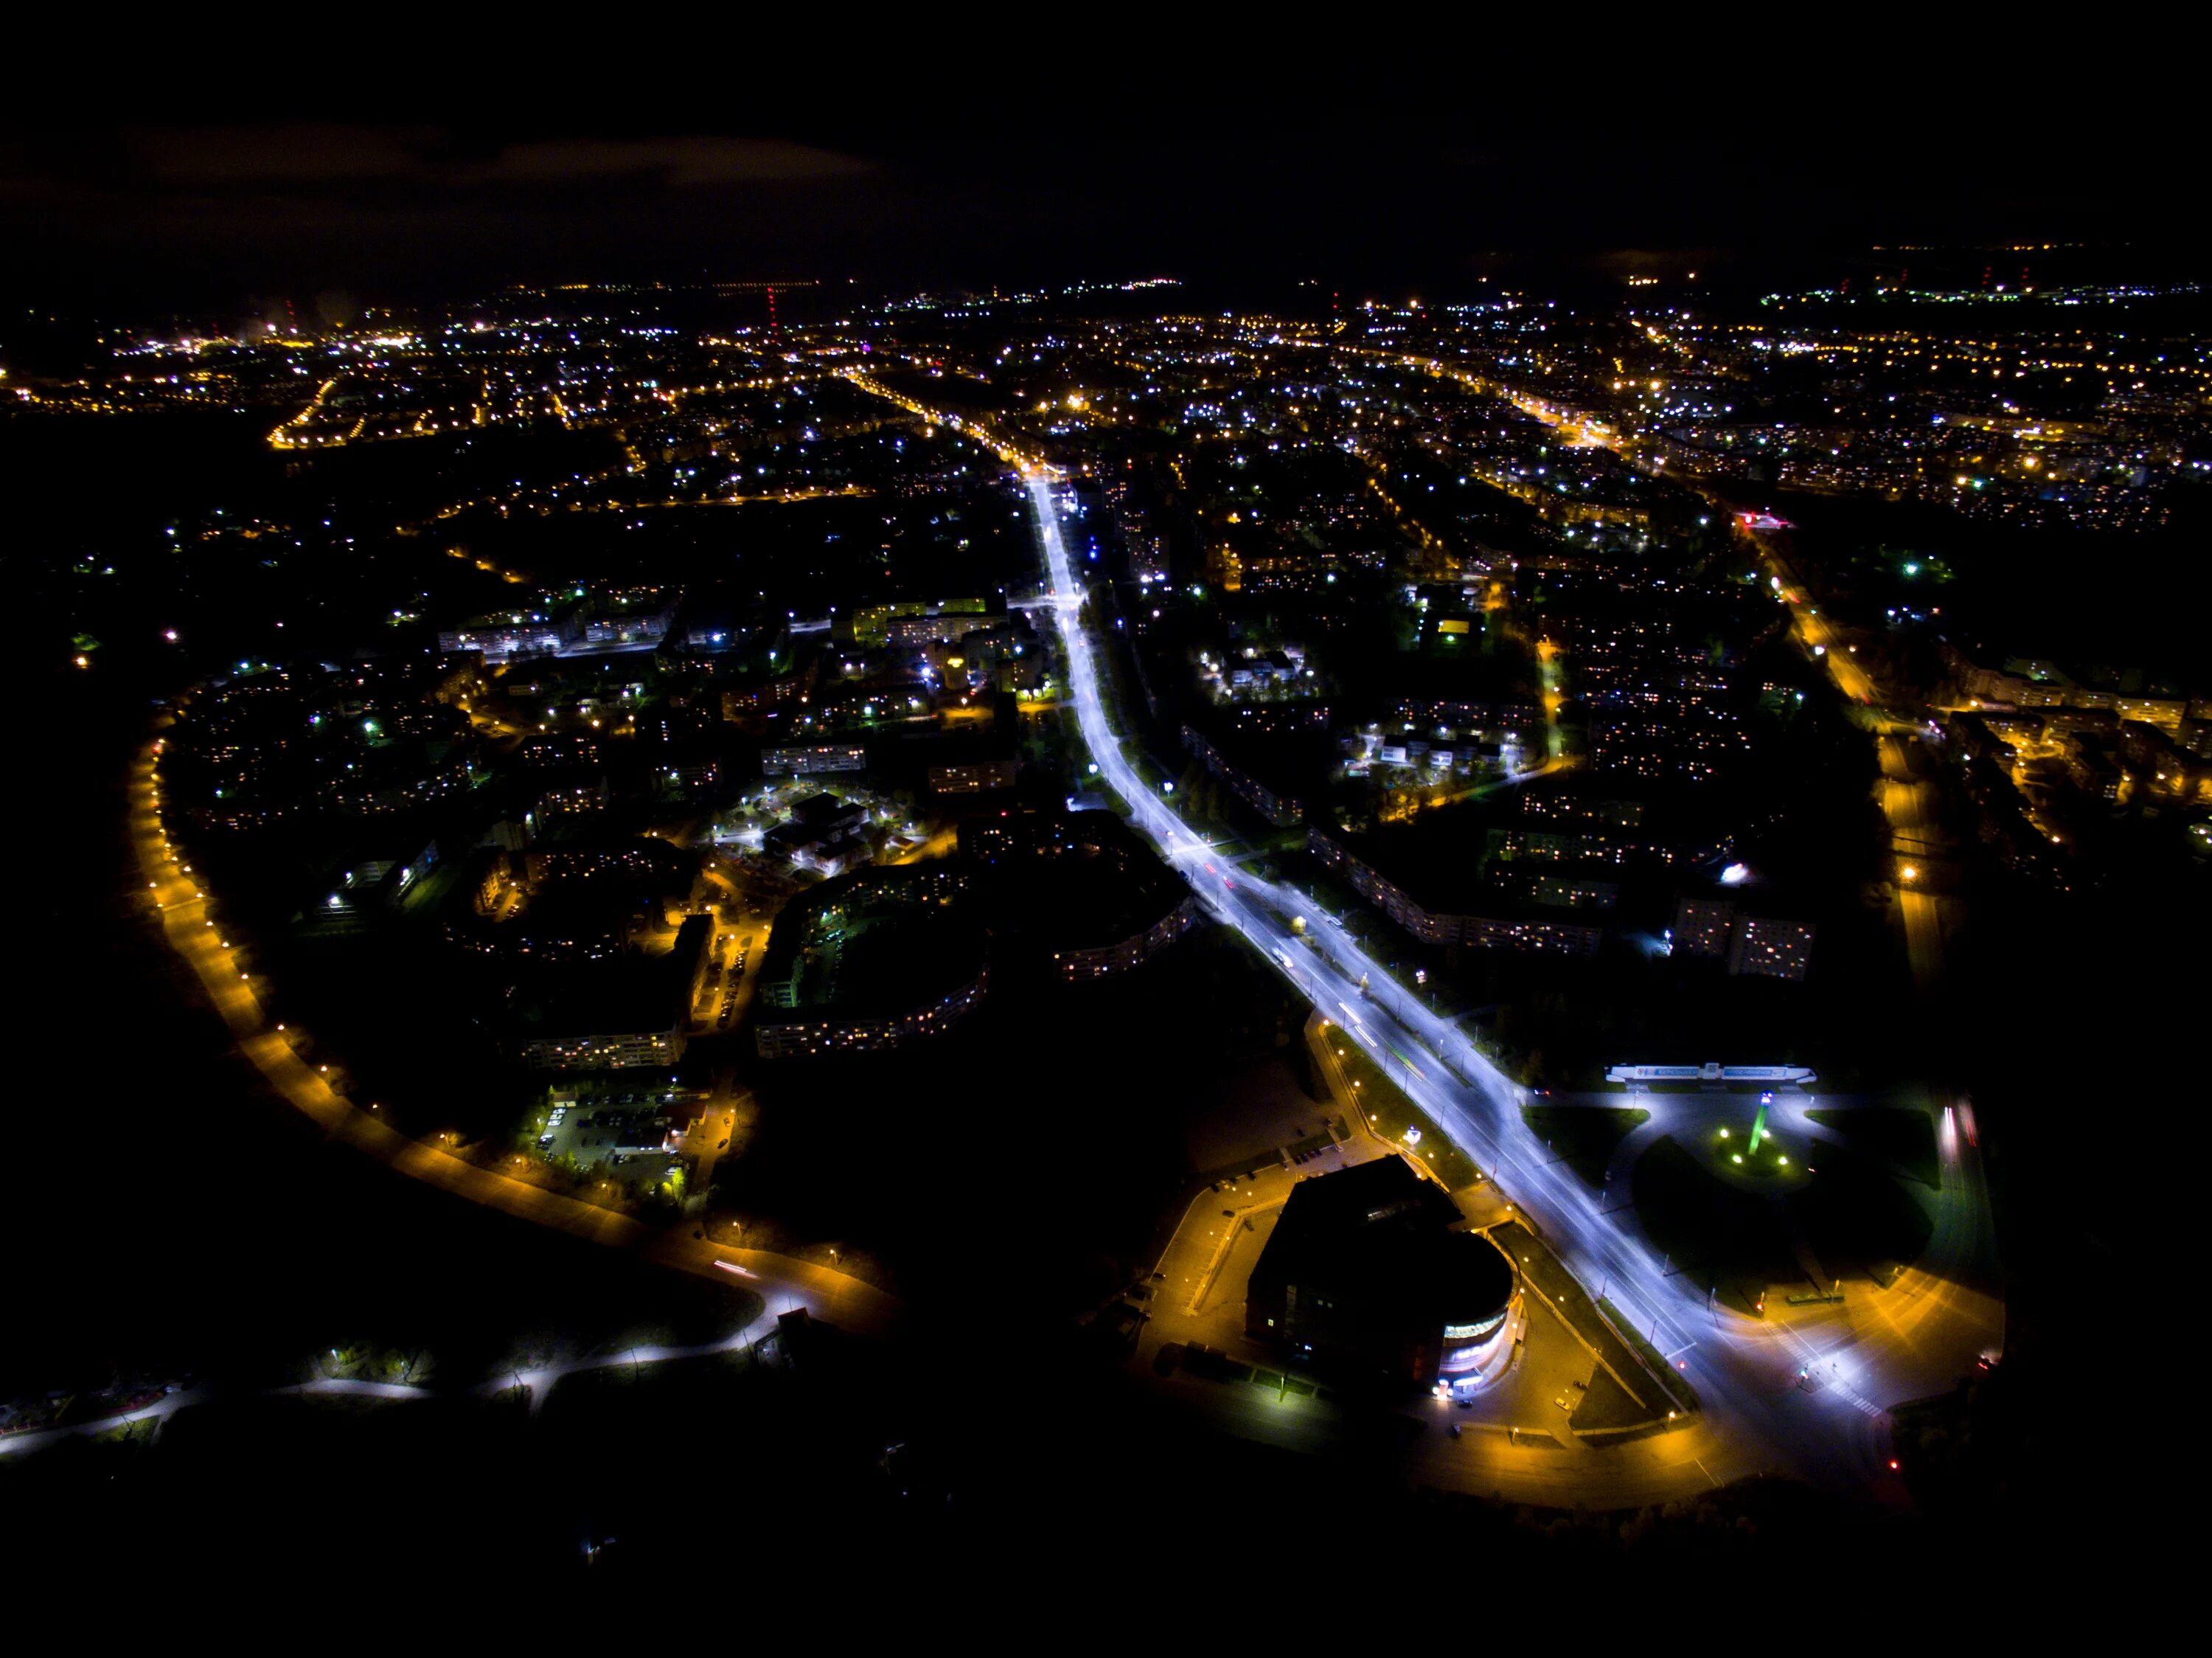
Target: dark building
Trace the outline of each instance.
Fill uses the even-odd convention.
[[[1728,899],[1685,896],[1679,904],[1670,934],[1674,953],[1686,957],[1725,957],[1737,918],[1735,905]]]
[[[1429,909],[1337,838],[1310,826],[1307,847],[1315,857],[1419,941],[1428,944],[1581,956],[1595,955],[1604,937],[1602,927],[1540,912],[1544,908],[1609,909],[1619,890],[1613,883],[1575,881],[1549,875],[1533,878],[1513,893],[1496,882],[1474,897],[1486,907],[1500,913],[1474,914]],[[1444,880],[1455,879],[1455,871],[1444,870]]]
[[[1686,895],[1678,905],[1671,934],[1673,953],[1684,957],[1726,958],[1729,972],[1802,980],[1808,971],[1815,929],[1810,922],[1741,912],[1732,900]]]
[[[770,855],[828,875],[836,875],[872,860],[873,850],[868,841],[869,813],[866,806],[844,801],[827,792],[817,792],[799,801],[792,808],[790,820],[767,832],[763,848]]]
[[[1504,1332],[1518,1283],[1511,1261],[1484,1234],[1461,1230],[1462,1217],[1447,1193],[1394,1155],[1329,1174],[1304,1180],[1294,1187],[1247,1288],[1247,1332],[1255,1338],[1282,1344],[1349,1377],[1423,1387],[1474,1369]]]
[[[1182,879],[1109,811],[1045,813],[1027,810],[974,819],[960,828],[960,848],[972,866],[986,873],[996,935],[1049,948],[1051,975],[1063,982],[1080,983],[1133,968],[1157,957],[1186,935],[1199,921],[1198,900]]]
[[[963,900],[969,882],[964,873],[935,862],[913,865],[867,868],[824,881],[793,900],[777,917],[759,972],[755,1037],[757,1051],[764,1058],[888,1050],[942,1032],[985,1001],[990,975],[986,935]]]
[[[1749,974],[1802,981],[1807,974],[1815,929],[1811,923],[1771,917],[1741,916],[1736,920],[1729,957],[1729,972],[1738,975]]]
[[[1182,728],[1183,747],[1271,824],[1285,827],[1303,820],[1304,808],[1300,802],[1278,794],[1249,771],[1232,761],[1188,723]]]

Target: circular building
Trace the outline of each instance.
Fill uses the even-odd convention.
[[[1300,1182],[1293,1188],[1247,1288],[1247,1332],[1351,1379],[1419,1388],[1473,1375],[1499,1350],[1518,1292],[1518,1272],[1510,1259],[1484,1234],[1468,1232],[1450,1196],[1397,1156],[1387,1157]]]
[[[1499,1349],[1517,1293],[1517,1271],[1511,1259],[1484,1234],[1456,1233],[1446,1235],[1435,1253],[1435,1277],[1429,1291],[1443,1318],[1437,1380],[1449,1381],[1476,1376]]]

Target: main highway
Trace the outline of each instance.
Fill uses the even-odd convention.
[[[1072,707],[1100,781],[1127,803],[1133,820],[1196,889],[1208,910],[1271,960],[1316,1007],[1366,1048],[1393,1082],[1531,1217],[1578,1280],[1602,1293],[1691,1382],[1700,1394],[1713,1442],[1705,1466],[1721,1479],[1760,1472],[1793,1472],[1829,1484],[1865,1489],[1887,1472],[1887,1405],[1907,1397],[1881,1369],[1881,1350],[1843,1328],[1752,1318],[1709,1306],[1708,1286],[1671,1267],[1622,1216],[1601,1210],[1598,1196],[1555,1163],[1519,1115],[1517,1090],[1454,1024],[1428,1009],[1307,894],[1232,868],[1140,775],[1111,724],[1093,644],[1083,623],[1083,596],[1063,542],[1052,473],[1029,463],[1023,469],[1069,671]]]

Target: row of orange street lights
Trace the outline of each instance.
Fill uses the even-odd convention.
[[[185,863],[171,842],[161,820],[158,757],[165,751],[166,739],[156,739],[153,746],[155,759],[148,765],[149,808],[165,862],[175,866],[180,877],[192,874],[191,866]],[[215,931],[216,923],[205,913],[206,894],[195,885],[191,898],[203,903],[203,929]],[[170,904],[160,897],[160,882],[149,881],[148,888],[155,893],[157,909],[166,911]],[[229,952],[234,948],[228,939],[218,936],[216,942],[218,951]],[[326,1063],[317,1065],[317,1075],[327,1076],[331,1067]],[[241,969],[237,976],[251,988],[251,978],[248,972]],[[286,1034],[287,1026],[280,1021],[274,1027],[278,1034]],[[367,1108],[373,1112],[380,1111],[380,1102],[371,1102]]]
[[[149,804],[164,857],[185,873],[191,873],[189,864],[183,864],[161,823],[158,761],[149,765]],[[437,1135],[438,1143],[458,1148],[458,1134],[449,1131]],[[159,882],[149,881],[149,888],[156,893],[157,908],[166,911],[169,905],[159,897]],[[287,1047],[294,1046],[284,1022],[276,1022],[275,1031],[286,1038]],[[317,1065],[316,1075],[327,1077],[331,1067],[326,1063]],[[232,948],[227,940],[218,938],[218,948],[228,951]],[[157,739],[154,747],[157,756],[163,751],[164,741]],[[194,899],[204,899],[204,893],[196,887],[193,890]],[[372,1112],[380,1111],[380,1102],[371,1102],[367,1108]],[[204,927],[213,930],[215,922],[204,917]],[[238,977],[250,984],[249,975],[241,970]],[[517,1166],[524,1165],[527,1160],[519,1155],[514,1160]],[[602,1180],[601,1186],[605,1190],[610,1184]]]

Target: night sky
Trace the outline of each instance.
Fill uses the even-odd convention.
[[[1846,271],[1876,242],[2041,239],[2130,243],[2133,263],[2172,253],[2160,240],[2197,234],[2172,210],[2159,150],[2092,137],[2026,164],[1961,152],[1955,140],[1868,137],[1814,142],[1759,132],[1692,143],[1474,136],[1458,128],[1345,119],[1339,131],[1074,140],[1030,133],[946,140],[830,132],[775,139],[699,131],[311,123],[18,131],[0,138],[0,239],[13,250],[0,278],[12,298],[167,312],[343,291],[367,301],[447,296],[516,281],[848,277],[886,290],[1173,274],[1273,301],[1304,278],[1400,295],[1412,288],[1465,289],[1478,274],[1553,277],[1656,256],[1750,283],[1808,270]]]

